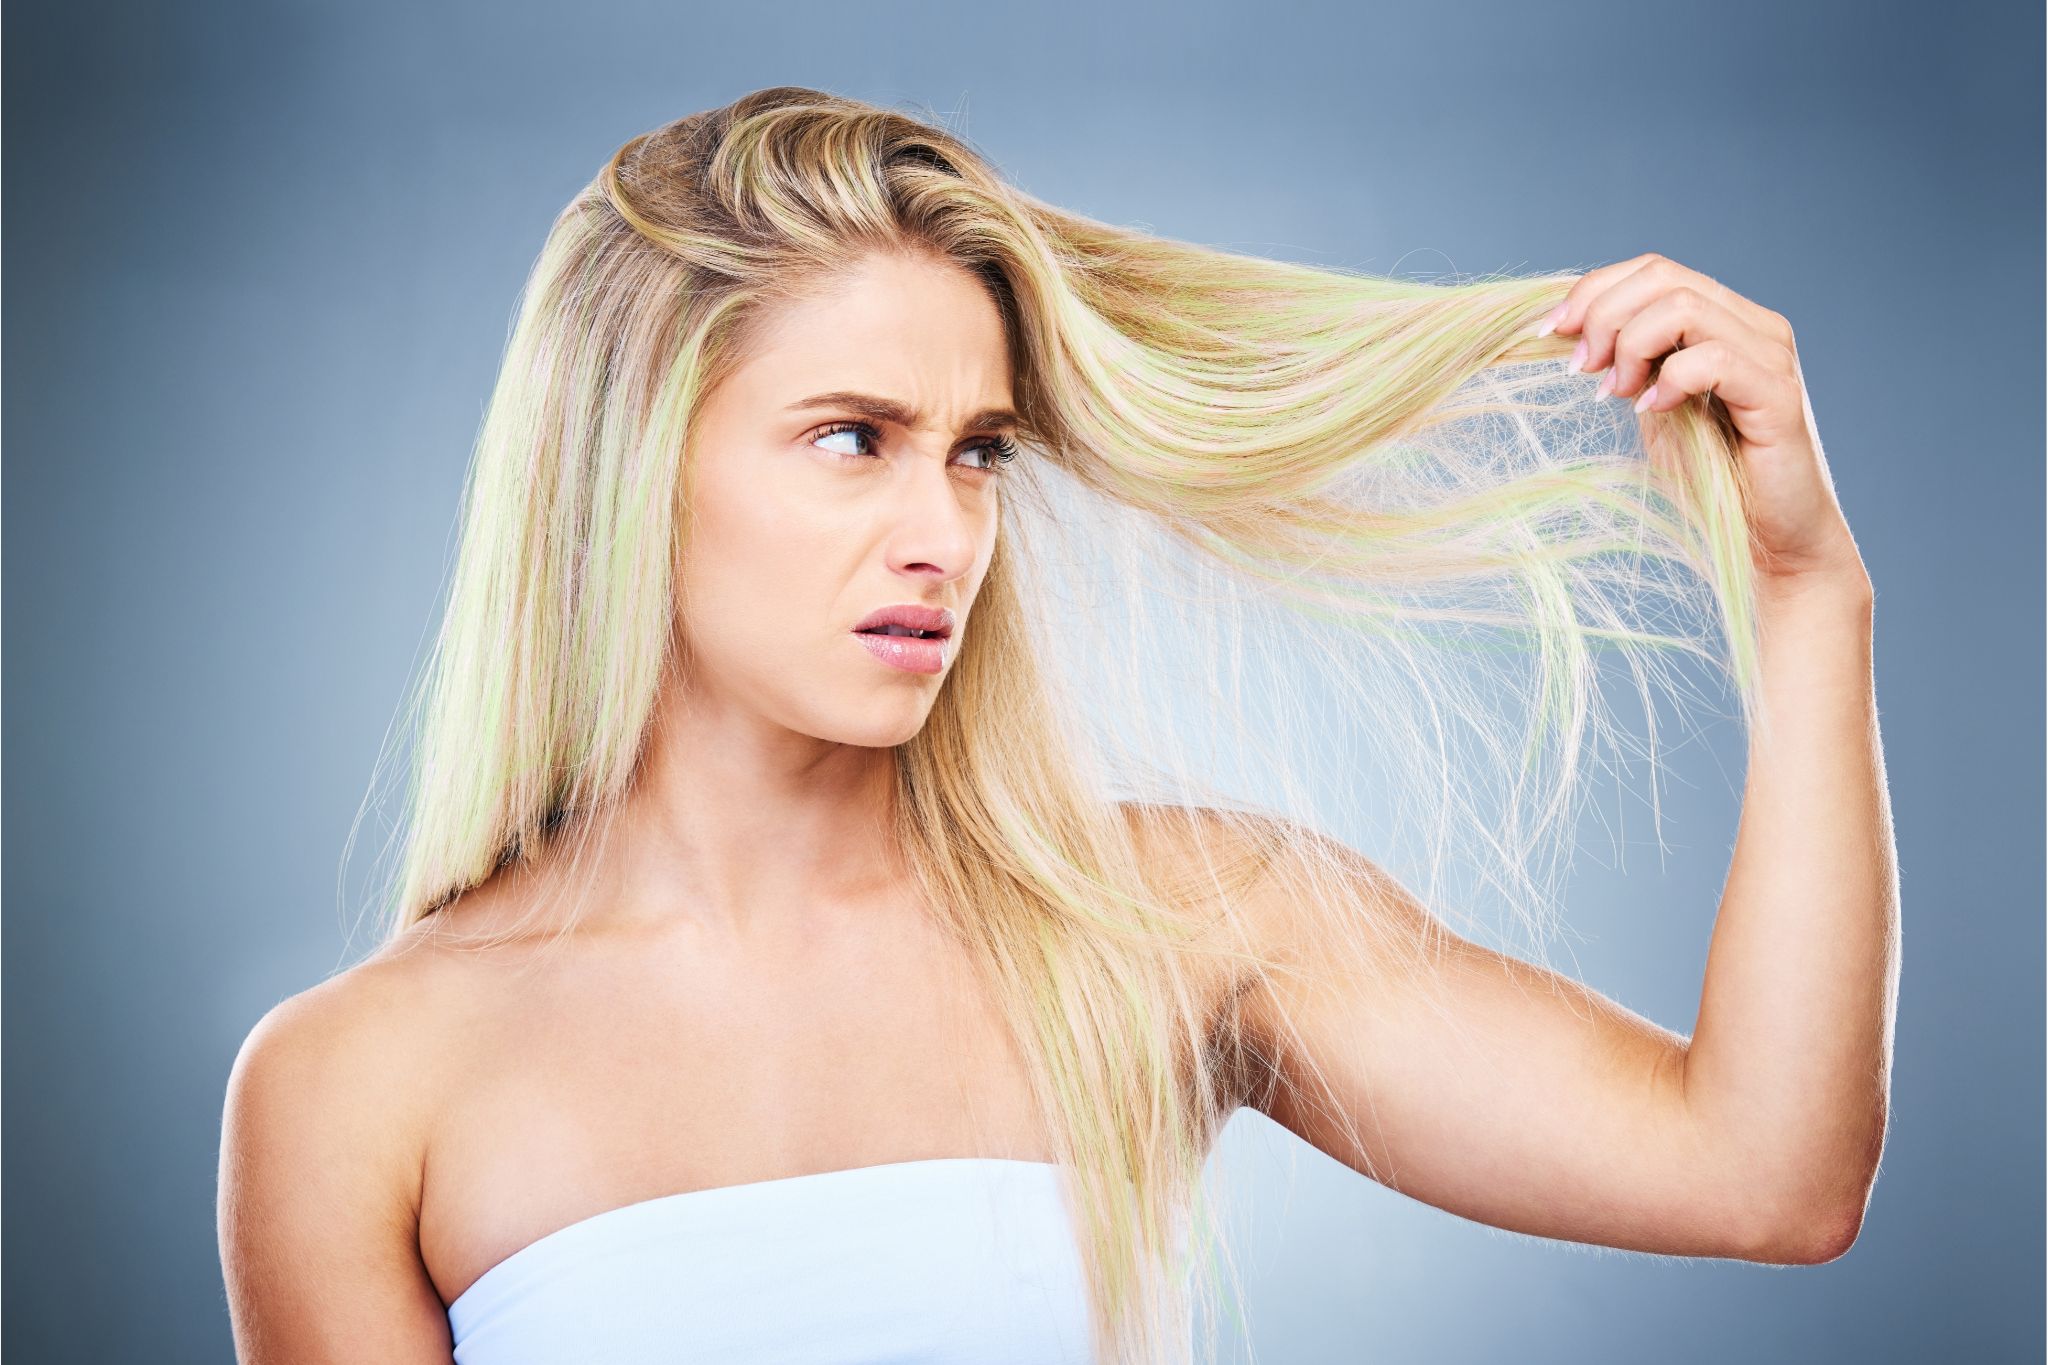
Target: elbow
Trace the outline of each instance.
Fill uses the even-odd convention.
[[[1830,1192],[1779,1200],[1772,1205],[1773,1215],[1752,1220],[1751,1227],[1762,1230],[1751,1239],[1745,1258],[1765,1263],[1784,1265],[1815,1265],[1829,1263],[1845,1255],[1860,1237],[1876,1174],[1874,1166],[1861,1178],[1832,1182]]]
[[[1750,1227],[1761,1230],[1751,1241],[1747,1259],[1782,1265],[1819,1265],[1842,1258],[1859,1239],[1877,1176],[1888,1125],[1888,1115],[1881,1107],[1867,1139],[1855,1144],[1853,1157],[1837,1151],[1819,1171],[1811,1167],[1797,1182],[1776,1182],[1777,1195],[1760,1206],[1770,1211],[1751,1218]]]
[[[1753,1215],[1747,1223],[1752,1232],[1739,1255],[1741,1259],[1780,1265],[1820,1265],[1843,1257],[1860,1237],[1875,1178],[1874,1168],[1863,1178],[1832,1181],[1823,1190],[1808,1183],[1804,1197],[1785,1197],[1770,1201],[1761,1212],[1752,1204]]]
[[[1787,1265],[1819,1265],[1834,1261],[1846,1254],[1859,1238],[1864,1218],[1864,1203],[1858,1201],[1849,1207],[1818,1211],[1794,1222],[1763,1241],[1749,1259],[1768,1264]]]

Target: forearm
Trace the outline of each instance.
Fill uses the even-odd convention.
[[[1871,604],[1865,580],[1829,582],[1800,591],[1769,591],[1761,602],[1762,692],[1773,722],[1768,736],[1753,735],[1736,844],[1710,947],[1698,1019],[1685,1060],[1684,1092],[1695,1123],[1722,1147],[1765,1219],[1804,1226],[1854,1226],[1860,1219],[1883,1140],[1887,1111],[1899,958],[1899,905],[1893,836],[1873,691]]]

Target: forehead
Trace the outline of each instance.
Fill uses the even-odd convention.
[[[822,281],[800,298],[772,303],[755,319],[745,356],[730,378],[754,400],[784,404],[822,391],[854,391],[889,397],[942,422],[956,422],[971,411],[1012,405],[1011,359],[1001,315],[983,283],[964,268],[925,256],[873,255],[851,270]]]

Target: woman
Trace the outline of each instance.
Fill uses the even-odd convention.
[[[1571,276],[1427,286],[1246,258],[1089,222],[1010,188],[960,139],[902,114],[800,88],[772,88],[631,140],[557,222],[529,286],[475,457],[447,617],[416,702],[411,817],[388,940],[371,959],[276,1006],[249,1035],[228,1088],[219,1231],[243,1361],[1185,1360],[1202,1165],[1221,1123],[1249,1104],[1359,1171],[1465,1217],[1540,1235],[1649,1251],[1805,1264],[1838,1256],[1856,1235],[1885,1130],[1899,913],[1870,682],[1871,586],[1833,495],[1783,318],[1657,255]],[[1085,525],[1086,509],[1127,520],[1079,538],[1112,557],[1159,533],[1152,576],[1064,574],[1150,606],[1177,550],[1203,599],[1169,613],[1178,630],[1213,628],[1218,584],[1248,587],[1312,630],[1289,666],[1329,657],[1360,707],[1416,706],[1414,787],[1437,831],[1478,810],[1450,781],[1453,735],[1499,740],[1464,672],[1429,671],[1483,628],[1519,632],[1539,666],[1521,751],[1495,754],[1516,798],[1454,851],[1525,893],[1533,851],[1565,830],[1577,748],[1598,720],[1596,649],[1650,677],[1659,657],[1702,647],[1626,616],[1660,563],[1703,585],[1752,734],[1743,820],[1690,1039],[1538,967],[1466,941],[1379,866],[1299,821],[1222,797],[1157,725],[1182,697],[1072,680],[1139,647],[1112,600],[1053,605],[1051,534]],[[1284,771],[1294,708],[1229,700],[1208,685],[1202,718]],[[1580,375],[1605,371],[1598,394],[1632,402],[1650,459],[1599,458]]]

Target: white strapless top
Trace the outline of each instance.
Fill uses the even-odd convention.
[[[447,1308],[457,1365],[680,1365],[686,1362],[794,1365],[1084,1365],[1093,1358],[1080,1256],[1056,1164],[1018,1159],[967,1157],[912,1160],[698,1190],[646,1200],[589,1216],[530,1243],[486,1271]]]

